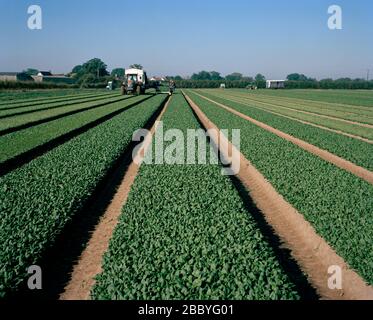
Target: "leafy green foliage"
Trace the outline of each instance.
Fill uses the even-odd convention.
[[[104,96],[105,95],[109,95],[106,91],[105,93],[101,92],[91,92],[89,93],[85,92],[80,94],[48,96],[46,97],[41,96],[41,98],[37,99],[13,99],[9,101],[5,101],[7,97],[0,97],[0,111],[3,109],[7,109],[7,110],[24,107],[32,107],[44,104],[48,104],[56,102],[62,102],[81,99]]]
[[[123,68],[116,68],[112,70],[111,75],[113,77],[123,78],[125,74],[125,69]]]
[[[71,97],[75,96],[93,94],[102,93],[104,90],[97,90],[75,89],[67,89],[61,90],[51,89],[49,90],[44,90],[22,91],[23,92],[15,91],[0,91],[0,104],[1,106],[9,104],[24,102],[35,102],[42,101],[46,99],[55,98]]]
[[[261,94],[267,96],[281,97],[296,98],[304,100],[308,100],[312,101],[334,103],[347,105],[351,105],[371,107],[373,106],[373,91],[371,90],[328,90],[309,90],[296,89],[292,90],[265,90],[256,92],[257,94]]]
[[[30,113],[43,110],[45,109],[49,109],[63,107],[71,105],[94,101],[98,101],[112,97],[116,96],[119,97],[119,94],[115,95],[111,93],[107,93],[103,94],[97,95],[92,95],[74,98],[68,98],[57,100],[44,101],[44,102],[33,105],[28,103],[29,104],[17,104],[9,106],[8,107],[4,106],[5,110],[0,107],[0,117],[7,116],[7,117],[19,115],[25,113]]]
[[[299,298],[292,284],[282,270],[272,250],[264,239],[250,213],[246,211],[244,204],[228,177],[221,175],[221,167],[217,165],[150,165],[143,164],[132,188],[107,252],[104,257],[103,273],[98,276],[96,284],[92,291],[92,299],[295,299]],[[187,129],[196,129],[200,128],[191,110],[182,96],[176,94],[163,117],[164,129],[180,129],[186,134]]]
[[[17,131],[0,137],[0,148],[2,152],[0,155],[0,163],[15,157],[26,152],[46,143],[54,139],[94,121],[118,110],[124,109],[130,104],[135,103],[144,99],[144,96],[141,96],[114,103],[100,107],[77,114],[75,114],[29,128],[25,130]]]
[[[33,75],[37,75],[39,72],[39,70],[31,68],[27,68],[29,69],[23,71],[23,73],[27,73],[26,74],[31,76]]]
[[[198,92],[213,100],[224,104],[236,110],[257,120],[265,123],[275,128],[299,138],[319,147],[370,170],[373,170],[373,147],[368,143],[345,136],[297,122],[268,112],[260,107],[256,108],[255,102],[239,102],[227,94],[220,94],[210,91]]]
[[[241,128],[241,151],[288,202],[294,206],[311,224],[319,235],[323,237],[349,265],[361,275],[369,284],[373,284],[373,252],[372,248],[373,230],[372,216],[373,208],[373,186],[359,178],[313,155],[291,143],[201,98],[188,91],[193,100],[200,106],[203,112],[220,128]]]
[[[341,131],[347,133],[359,136],[373,140],[373,131],[371,128],[360,126],[354,124],[343,122],[333,119],[321,117],[316,114],[310,114],[300,113],[300,111],[281,108],[275,105],[268,104],[268,99],[262,98],[263,101],[253,101],[257,100],[255,92],[252,96],[255,96],[251,101],[247,100],[247,102],[251,102],[251,106],[259,107],[264,110],[274,111],[283,115],[292,117],[297,119],[306,121],[314,124],[321,125],[325,127]],[[297,103],[284,102],[288,107],[293,106]],[[278,101],[271,103],[276,105],[283,103]],[[296,108],[300,108],[299,106]]]
[[[0,130],[4,130],[20,126],[32,122],[37,121],[46,120],[52,117],[58,116],[62,116],[71,112],[77,111],[82,112],[88,109],[94,108],[99,106],[103,104],[103,103],[116,102],[127,99],[119,96],[113,96],[97,101],[97,98],[93,101],[83,103],[64,106],[59,107],[55,109],[37,111],[33,113],[29,114],[18,115],[8,118],[0,119]]]
[[[355,121],[363,123],[373,124],[373,108],[358,106],[354,106],[339,104],[331,104],[320,102],[316,102],[299,99],[280,98],[260,95],[250,92],[250,94],[236,93],[235,92],[236,98],[248,99],[252,99],[259,102],[262,102],[276,105],[276,106],[289,108],[295,110],[310,112],[319,115],[324,115],[347,120]],[[276,109],[282,109],[281,107]],[[227,94],[232,94],[228,92]]]
[[[46,248],[51,246],[64,227],[79,211],[89,198],[99,182],[103,179],[108,171],[124,151],[131,141],[134,130],[142,127],[166,97],[158,95],[81,135],[58,147],[18,169],[0,178],[0,296],[4,296],[8,292],[17,288],[23,280],[27,277],[26,268],[38,262]]]

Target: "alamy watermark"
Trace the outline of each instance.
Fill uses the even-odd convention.
[[[338,5],[332,5],[328,7],[328,13],[330,16],[327,23],[329,29],[332,30],[342,30],[343,27],[342,22],[343,24],[342,17],[342,8]]]
[[[153,145],[150,141],[152,138],[149,130],[143,129],[136,130],[133,135],[132,140],[138,142],[144,139],[143,142],[135,147],[132,154],[132,158],[135,163],[139,165],[143,162],[147,164],[152,164],[161,165],[165,164],[172,165],[191,165],[222,164],[224,168],[222,170],[222,175],[234,175],[238,173],[240,168],[240,129],[227,130],[227,129],[218,130],[212,129],[205,131],[201,129],[189,129],[185,132],[179,129],[174,129],[164,130],[163,121],[156,121],[157,130],[155,131]],[[141,155],[141,151],[145,144],[148,144],[146,153]],[[229,147],[228,137],[229,138],[234,147]],[[209,141],[217,142],[217,146],[213,143],[209,143]]]
[[[38,5],[31,5],[30,7],[29,5],[27,12],[29,15],[27,22],[27,25],[30,30],[41,30],[42,28],[42,10],[40,6]]]
[[[342,269],[340,266],[336,265],[333,265],[328,268],[328,288],[332,290],[342,290]]]
[[[41,290],[42,288],[42,271],[40,266],[36,265],[31,265],[27,270],[28,274],[32,275],[28,278],[27,284],[29,289],[32,290]]]

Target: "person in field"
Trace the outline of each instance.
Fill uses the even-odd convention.
[[[176,86],[174,81],[172,80],[170,80],[169,85],[169,94],[172,95],[174,93]]]

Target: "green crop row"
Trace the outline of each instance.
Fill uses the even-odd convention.
[[[159,165],[143,164],[133,186],[104,258],[103,271],[98,277],[91,294],[93,299],[264,299],[295,299],[300,298],[293,285],[283,271],[272,250],[265,240],[229,178],[221,175],[221,166],[212,164],[178,165]],[[199,125],[182,95],[175,94],[163,118],[164,130],[179,129],[186,135],[187,129],[200,129]]]
[[[324,238],[348,264],[360,274],[369,284],[373,284],[373,249],[372,245],[373,233],[373,186],[361,179],[315,156],[291,143],[199,97],[192,92],[188,91],[191,97],[201,108],[204,113],[220,128],[241,128],[241,151],[266,178],[284,198],[298,210],[313,226],[318,234]]]
[[[373,115],[373,108],[365,106],[360,106],[341,104],[322,102],[324,101],[315,101],[303,99],[280,97],[276,97],[269,95],[256,94],[251,92],[243,92],[230,90],[226,90],[225,93],[234,95],[234,96],[238,97],[251,99],[255,99],[259,101],[272,103],[305,111],[313,112],[317,114],[323,114],[342,118],[347,119],[354,121],[361,121],[363,122],[367,120],[361,116],[365,115],[371,118]]]
[[[283,97],[303,99],[307,100],[316,101],[321,101],[331,103],[347,104],[352,105],[372,107],[373,105],[373,90],[258,90],[255,94],[266,96]]]
[[[0,111],[11,110],[16,110],[20,108],[23,108],[36,106],[53,103],[60,102],[67,102],[73,100],[86,99],[97,97],[101,97],[114,95],[113,91],[109,93],[108,92],[102,93],[104,92],[99,92],[95,93],[74,95],[70,95],[51,97],[42,98],[29,100],[25,100],[5,102],[0,102]]]
[[[95,101],[98,101],[114,97],[119,97],[119,94],[115,95],[111,94],[107,94],[103,95],[93,96],[81,98],[68,99],[61,101],[55,102],[49,103],[51,102],[47,102],[40,104],[36,105],[32,105],[4,110],[0,110],[0,117],[10,117],[24,114],[28,114],[39,111],[46,110],[55,109],[61,107],[65,107],[78,104]]]
[[[61,117],[65,115],[69,115],[71,112],[75,113],[82,112],[86,110],[101,106],[103,104],[113,103],[128,99],[128,97],[116,96],[97,101],[93,101],[70,105],[64,107],[60,107],[56,109],[44,110],[37,111],[33,113],[29,114],[20,115],[8,118],[0,119],[0,132],[6,130],[15,129],[21,126],[28,125],[26,124],[41,121],[48,121],[49,118],[57,117]]]
[[[17,288],[27,275],[27,267],[36,263],[41,257],[46,248],[50,247],[66,225],[82,207],[87,201],[99,182],[103,179],[114,163],[123,153],[131,141],[134,130],[142,127],[159,107],[166,97],[158,95],[73,139],[25,165],[0,178],[0,297]]]
[[[256,101],[229,97],[230,100],[242,103],[248,106],[258,108],[262,110],[267,110],[275,112],[283,115],[288,116],[322,126],[347,133],[373,140],[373,130],[370,128],[360,126],[331,119],[325,118],[320,117],[316,115],[308,114],[301,113],[295,110],[290,110],[281,108],[271,105],[264,103],[259,103]],[[224,95],[220,95],[218,96],[224,97]]]
[[[329,109],[323,107],[322,103],[316,105],[312,105],[308,103],[304,100],[300,102],[296,101],[286,100],[282,98],[277,98],[261,97],[249,95],[243,95],[235,93],[233,96],[228,93],[230,96],[253,103],[263,103],[267,104],[276,108],[287,108],[293,111],[300,112],[309,112],[316,115],[326,116],[330,116],[335,118],[340,119],[359,122],[360,123],[373,124],[373,115],[372,110],[345,110],[341,111],[336,109],[337,108]]]
[[[237,102],[230,99],[229,97],[223,98],[205,91],[199,93],[217,102],[221,103],[257,120],[267,124],[277,129],[317,146],[352,162],[369,170],[373,170],[373,146],[368,143],[342,135],[331,132],[315,127],[311,126],[286,118],[270,113],[263,109],[259,108],[251,107],[251,104]]]
[[[45,100],[54,99],[62,99],[66,97],[77,97],[83,95],[93,95],[100,94],[106,92],[102,90],[86,90],[78,89],[80,90],[73,89],[75,90],[56,90],[28,91],[24,92],[20,91],[0,91],[0,106],[17,104],[22,103],[33,103]]]
[[[68,116],[62,118],[8,134],[0,137],[0,148],[2,151],[0,155],[0,164],[5,161],[11,159],[35,148],[65,134],[112,113],[125,108],[134,103],[141,101],[146,97],[140,96],[100,107],[96,109],[89,110],[81,113]]]

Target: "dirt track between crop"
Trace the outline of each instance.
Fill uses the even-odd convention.
[[[348,114],[367,115],[360,113],[360,111],[369,112],[368,117],[373,118],[372,108],[371,107],[355,105],[329,102],[321,100],[311,100],[292,97],[277,96],[267,95],[268,94],[262,95],[257,94],[251,95],[246,94],[248,93],[240,92],[235,92],[234,96],[238,97],[247,98],[250,96],[256,96],[254,97],[270,99],[267,101],[276,103],[279,98],[283,102],[287,102],[295,104],[301,103],[305,106],[313,107],[328,106],[322,109],[344,112]]]
[[[126,202],[131,188],[139,171],[140,166],[134,162],[131,162],[115,195],[95,229],[85,249],[73,269],[70,280],[66,287],[64,292],[60,296],[60,300],[90,300],[90,292],[95,282],[94,278],[102,271],[102,259],[104,254],[107,250],[114,230],[117,224],[122,208]],[[137,152],[136,157],[144,155],[152,141],[152,137],[158,126],[158,122],[162,117],[171,99],[169,99],[153,125],[141,148]]]
[[[265,178],[229,141],[223,137],[224,142],[229,144],[229,149],[234,149],[239,156],[231,160],[239,165],[240,170],[237,176],[249,192],[249,194],[263,214],[266,220],[289,249],[301,268],[308,276],[309,281],[316,290],[322,299],[345,300],[353,300],[357,299],[368,300],[373,300],[373,287],[369,286],[365,282],[356,272],[349,268],[345,261],[327,244],[325,240],[318,235],[310,224],[304,219],[303,215],[288,203],[283,198]],[[331,266],[339,266],[342,270],[343,286],[342,290],[335,289],[333,290],[328,288],[328,268]],[[212,123],[196,104],[186,95],[185,96],[188,102],[206,129],[218,129],[216,125]],[[213,138],[213,142],[218,146],[218,142]]]
[[[251,106],[251,107],[273,114],[282,117],[307,125],[311,126],[328,131],[338,134],[342,135],[365,142],[371,144],[373,144],[373,140],[372,140],[359,136],[344,132],[339,130],[333,129],[320,125],[306,121],[289,116],[270,110],[266,109],[263,109],[259,107]]]
[[[314,116],[329,119],[346,123],[362,127],[369,128],[373,128],[373,125],[354,121],[336,117],[311,112],[297,109],[267,102],[260,101],[250,97],[251,98],[245,97],[246,98],[234,96],[237,99],[242,99],[246,101],[250,101],[261,104],[289,110],[297,112]]]
[[[357,176],[371,184],[373,184],[373,172],[372,172],[349,161],[335,155],[325,150],[319,148],[309,143],[281,131],[241,113],[227,106],[197,93],[196,94],[202,98],[217,105],[218,106],[268,131],[284,139],[317,156],[335,165],[340,168],[345,170]]]

